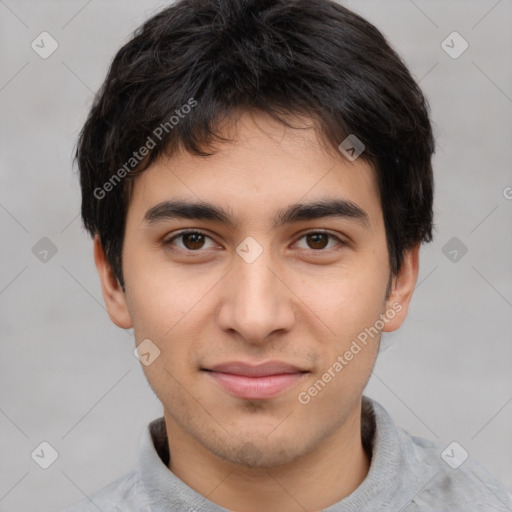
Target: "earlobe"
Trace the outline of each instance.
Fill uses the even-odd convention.
[[[98,234],[94,236],[94,258],[96,267],[99,275],[104,299],[107,311],[112,322],[119,327],[124,329],[128,329],[132,327],[132,323],[127,306],[125,294],[110,265],[107,259]]]
[[[383,329],[384,332],[391,332],[397,330],[404,322],[408,312],[409,305],[411,301],[416,284],[419,268],[419,253],[420,245],[419,243],[404,254],[402,266],[397,276],[393,276],[390,295],[386,301],[386,309],[387,315],[390,319]]]

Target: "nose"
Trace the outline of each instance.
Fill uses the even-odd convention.
[[[278,334],[282,334],[291,330],[295,322],[295,309],[293,303],[293,293],[285,283],[284,275],[280,275],[279,266],[273,261],[266,249],[255,261],[249,263],[239,256],[235,258],[234,267],[226,277],[225,286],[220,305],[217,310],[217,321],[220,328],[232,334],[236,334],[248,343],[255,345],[266,344]]]

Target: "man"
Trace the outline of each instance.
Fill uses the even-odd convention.
[[[405,320],[418,275],[420,244],[432,240],[433,180],[431,162],[434,145],[426,100],[405,66],[374,26],[330,0],[185,0],[172,5],[146,22],[117,54],[80,137],[77,153],[83,197],[81,217],[94,239],[94,255],[108,312],[113,323],[124,329],[133,327],[143,371],[164,408],[163,418],[152,421],[140,442],[140,466],[69,511],[317,511],[512,511],[512,499],[503,486],[470,459],[451,468],[441,457],[443,445],[412,436],[397,427],[381,405],[362,395],[377,357],[381,333],[397,330]]]

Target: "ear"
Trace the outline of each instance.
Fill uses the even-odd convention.
[[[396,331],[403,323],[407,317],[409,305],[416,285],[419,268],[419,257],[420,243],[419,243],[404,254],[402,266],[397,276],[392,277],[392,281],[390,294],[386,301],[386,312],[395,311],[393,318],[389,312],[386,316],[391,319],[387,322],[382,330],[386,332]]]
[[[127,307],[125,294],[110,265],[107,260],[103,247],[97,234],[94,236],[94,258],[97,270],[99,275],[102,288],[102,293],[110,319],[116,325],[124,329],[128,329],[132,327],[132,322]]]

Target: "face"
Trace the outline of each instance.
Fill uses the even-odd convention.
[[[396,330],[405,317],[417,273],[417,250],[407,253],[401,273],[393,282],[391,295],[385,296],[390,276],[384,223],[374,169],[360,158],[352,162],[324,150],[313,129],[293,130],[262,116],[245,114],[236,125],[225,126],[225,134],[237,140],[221,145],[212,157],[196,157],[184,152],[157,162],[135,181],[127,218],[123,254],[125,293],[114,283],[100,247],[96,245],[96,257],[109,314],[114,322],[125,329],[133,326],[136,339],[151,364],[142,366],[148,381],[163,405],[167,426],[222,459],[252,466],[269,466],[287,463],[315,450],[327,439],[338,433],[359,410],[361,395],[374,366],[381,331]]]

